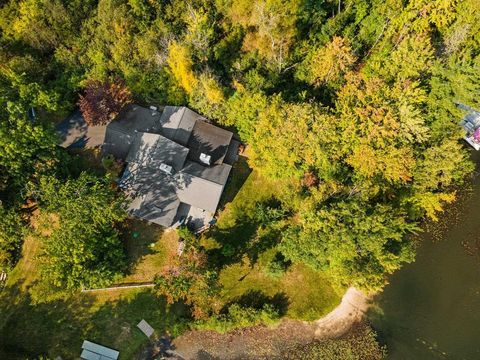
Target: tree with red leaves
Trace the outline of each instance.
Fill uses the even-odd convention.
[[[117,79],[113,82],[94,80],[89,80],[85,87],[84,94],[80,96],[78,104],[85,120],[90,125],[103,125],[107,124],[114,119],[124,106],[132,102],[132,94],[121,79]]]

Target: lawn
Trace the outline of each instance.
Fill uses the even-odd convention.
[[[62,299],[45,302],[35,302],[30,295],[31,286],[38,281],[37,256],[40,249],[40,243],[34,236],[27,236],[23,248],[23,255],[16,267],[10,274],[7,284],[0,294],[0,359],[23,359],[27,356],[35,357],[42,353],[54,358],[59,355],[65,359],[79,357],[82,341],[86,339],[120,350],[120,359],[132,359],[139,350],[148,340],[135,326],[143,318],[152,325],[158,334],[168,333],[177,334],[184,328],[186,323],[182,318],[186,310],[180,306],[168,307],[164,300],[155,296],[150,289],[128,289],[90,293],[81,293]],[[129,256],[133,262],[132,271],[122,282],[151,282],[156,270],[164,264],[171,252],[176,251],[176,233],[165,233],[158,228],[141,222],[133,221],[128,226],[124,236],[131,239],[125,242]]]
[[[167,265],[170,260],[177,255],[178,245],[178,236],[176,232],[172,230],[166,230],[156,225],[139,220],[130,219],[126,222],[126,226],[123,232],[123,237],[130,266],[129,273],[122,279],[121,283],[145,283],[152,282],[155,276],[163,266]]]
[[[279,307],[284,307],[284,315],[290,318],[306,320],[314,320],[326,314],[339,304],[341,297],[333,287],[324,273],[310,269],[306,266],[295,264],[279,274],[272,274],[268,270],[269,264],[278,252],[276,247],[281,236],[282,222],[274,229],[266,229],[257,223],[253,216],[256,205],[276,197],[281,184],[267,180],[255,171],[250,174],[240,190],[229,204],[219,213],[217,226],[204,236],[204,243],[216,243],[220,246],[229,246],[232,250],[229,256],[218,255],[219,249],[211,250],[217,258],[217,266],[221,268],[219,276],[220,282],[223,286],[221,297],[226,304],[240,300],[244,301],[249,298],[263,299],[267,301],[277,302]]]
[[[233,302],[246,297],[265,298],[281,308],[285,307],[284,314],[288,318],[304,320],[315,320],[325,315],[340,303],[340,298],[334,290],[325,275],[302,265],[293,265],[281,276],[272,276],[265,269],[268,262],[277,253],[274,248],[262,254],[259,259],[253,266],[247,257],[240,262],[228,266],[220,272],[220,281],[223,286],[222,297],[225,303]]]

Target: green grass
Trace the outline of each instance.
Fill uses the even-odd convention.
[[[132,219],[127,221],[126,226],[123,232],[123,237],[130,266],[128,275],[123,278],[121,283],[141,283],[153,281],[155,276],[161,268],[168,264],[171,259],[176,256],[178,247],[178,236],[176,232],[171,230],[164,231],[162,227],[139,220]]]
[[[64,300],[58,300],[38,304],[32,303],[28,293],[18,292],[11,288],[6,288],[1,297],[3,301],[15,299],[15,303],[10,305],[7,309],[2,308],[6,316],[2,318],[0,334],[2,344],[1,349],[5,352],[0,358],[11,359],[31,357],[41,354],[47,354],[53,358],[59,355],[65,358],[75,358],[79,356],[82,341],[86,339],[120,350],[121,359],[131,359],[141,346],[149,340],[136,328],[136,324],[142,319],[146,319],[156,330],[158,334],[168,331],[175,333],[180,330],[181,321],[176,320],[182,309],[169,309],[163,300],[156,297],[150,291],[134,290],[113,291],[99,296],[87,294],[80,294]]]
[[[272,228],[262,228],[252,217],[256,204],[269,200],[277,194],[282,184],[276,182],[268,181],[254,170],[250,175],[232,202],[226,205],[223,211],[219,214],[217,226],[205,237],[214,240],[221,245],[229,244],[234,250],[233,256],[225,256],[217,255],[221,250],[212,250],[216,255],[217,266],[221,268],[219,276],[220,282],[223,286],[221,297],[225,304],[252,297],[262,298],[266,301],[283,302],[280,306],[286,306],[285,315],[290,318],[306,320],[316,319],[324,315],[334,308],[340,301],[340,297],[333,287],[324,273],[316,271],[299,264],[295,264],[289,267],[285,273],[273,277],[267,270],[268,265],[277,253],[276,245],[280,239],[282,228],[289,220],[288,219]]]
[[[339,304],[340,297],[333,288],[325,275],[300,264],[292,265],[282,276],[276,277],[269,275],[265,268],[268,261],[274,257],[276,250],[272,249],[262,254],[256,264],[252,265],[248,258],[244,258],[243,261],[228,266],[220,272],[220,281],[223,286],[222,298],[225,303],[233,302],[252,292],[256,298],[265,296],[271,299],[280,296],[287,305],[285,316],[292,319],[311,320],[317,319],[326,314]]]
[[[237,194],[242,187],[252,171],[249,166],[247,162],[247,158],[243,156],[239,156],[238,161],[234,163],[228,180],[219,203],[219,209],[223,209],[227,203],[232,202],[235,198]]]
[[[95,293],[81,293],[62,299],[35,302],[30,295],[31,288],[39,279],[37,257],[41,245],[34,236],[28,236],[24,244],[22,258],[10,275],[6,286],[0,294],[0,358],[13,359],[33,358],[41,354],[52,357],[75,358],[79,356],[82,341],[86,339],[120,350],[120,359],[131,359],[148,340],[135,326],[143,318],[152,325],[158,335],[168,332],[174,335],[179,333],[188,325],[185,319],[186,310],[183,306],[170,307],[148,289],[115,290]],[[290,318],[310,320],[320,317],[332,309],[340,300],[325,275],[300,265],[293,265],[283,274],[273,276],[267,272],[267,265],[275,255],[282,224],[272,229],[265,229],[259,226],[252,217],[256,204],[271,198],[278,192],[279,184],[267,181],[256,172],[250,173],[245,161],[234,169],[226,198],[229,201],[219,215],[218,224],[203,240],[209,239],[220,247],[228,243],[235,247],[235,255],[230,257],[222,256],[217,257],[220,281],[223,286],[220,297],[224,304],[241,301],[261,301],[275,303],[283,302],[284,308],[283,314]],[[175,256],[178,244],[178,238],[175,232],[164,231],[160,228],[140,221],[128,221],[123,232],[123,238],[131,266],[129,273],[121,283],[151,282],[156,273]],[[211,252],[218,254],[221,250],[213,246]],[[36,230],[44,232],[40,220]],[[52,223],[56,219],[52,218],[45,222]],[[240,190],[234,188],[244,184]]]
[[[120,359],[131,359],[144,343],[149,341],[135,326],[143,318],[155,328],[157,336],[166,332],[177,334],[184,328],[186,323],[182,318],[187,313],[182,306],[168,307],[164,300],[155,296],[150,289],[134,289],[116,290],[93,293],[80,293],[63,299],[44,302],[35,302],[30,295],[31,286],[39,281],[37,257],[41,245],[35,237],[29,235],[24,244],[22,257],[15,269],[11,272],[6,287],[0,292],[0,359],[18,359],[33,358],[41,354],[49,355],[52,359],[59,355],[66,359],[79,357],[82,341],[86,339],[120,350]],[[126,244],[130,258],[136,260],[132,273],[126,278],[124,282],[144,282],[151,281],[155,272],[168,258],[167,254],[175,249],[161,246],[163,240],[175,244],[175,236],[165,234],[158,229],[138,222],[132,222],[124,236],[128,236],[138,231],[139,246],[134,246],[133,238]],[[154,247],[146,246],[154,242]],[[145,247],[150,251],[145,253]]]

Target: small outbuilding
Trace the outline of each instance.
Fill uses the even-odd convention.
[[[80,356],[81,360],[117,360],[119,356],[119,351],[97,344],[89,341],[85,340],[82,345],[82,352]]]
[[[137,327],[149,338],[153,335],[154,331],[154,330],[143,318],[138,325],[137,323]]]

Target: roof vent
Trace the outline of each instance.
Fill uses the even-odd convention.
[[[150,105],[150,109],[154,111],[157,111],[157,107],[152,105],[151,107]]]
[[[167,174],[171,175],[172,173],[172,166],[167,165],[163,163],[161,164],[160,165],[160,170]]]
[[[201,153],[200,156],[200,161],[205,164],[208,165],[210,165],[211,161],[211,156],[203,153]]]

